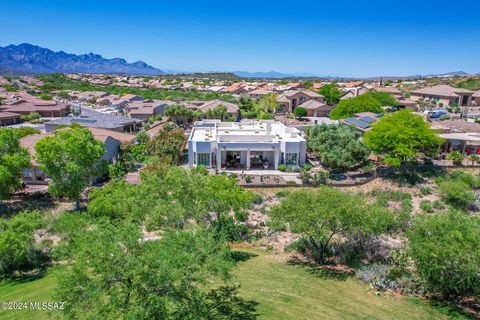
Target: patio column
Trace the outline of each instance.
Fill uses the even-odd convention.
[[[250,168],[250,151],[248,148],[246,156],[246,169],[249,170]]]
[[[220,148],[217,148],[216,155],[216,161],[217,169],[220,170],[221,168],[221,154],[222,152]]]
[[[275,148],[274,155],[274,169],[277,170],[278,168],[279,156],[279,152],[278,148]]]

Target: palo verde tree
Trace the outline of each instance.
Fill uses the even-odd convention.
[[[387,210],[367,203],[365,199],[360,196],[347,194],[337,189],[324,187],[314,190],[301,190],[292,193],[278,205],[273,207],[270,214],[274,228],[289,227],[292,232],[300,234],[314,251],[312,257],[319,263],[325,263],[332,239],[336,236],[351,237],[364,237],[385,231],[387,226],[393,222],[393,214]]]
[[[248,312],[244,318],[230,314],[234,309],[228,308],[227,314],[223,314],[221,304],[215,304],[208,286],[214,280],[218,283],[227,278],[233,263],[229,249],[223,241],[219,241],[207,230],[203,228],[181,231],[166,231],[159,240],[151,241],[143,241],[140,229],[137,225],[127,223],[116,226],[103,222],[92,228],[87,228],[72,241],[71,256],[66,266],[62,267],[58,276],[59,282],[55,296],[65,303],[65,314],[68,318],[141,319],[252,319]]]
[[[30,161],[28,153],[26,149],[21,147],[20,142],[20,133],[17,129],[1,128],[0,131],[0,199],[4,199],[8,197],[10,193],[20,188],[22,185],[21,181],[23,169],[28,168],[30,164]]]
[[[78,126],[74,126],[56,130],[52,136],[47,136],[39,140],[35,146],[36,159],[39,163],[41,170],[47,174],[51,179],[49,186],[49,191],[58,196],[64,196],[76,202],[76,209],[80,208],[79,198],[81,193],[91,182],[94,177],[98,174],[101,167],[101,157],[105,150],[102,142],[96,140],[92,134],[88,129]]]
[[[433,215],[421,216],[415,221],[413,229],[407,233],[410,253],[420,275],[425,281],[429,290],[433,292],[442,294],[445,298],[466,295],[473,295],[480,296],[480,218],[476,216],[471,216],[461,212],[452,211]]]
[[[428,156],[431,156],[438,152],[438,149],[442,141],[431,128],[429,124],[425,122],[421,116],[415,115],[410,110],[403,110],[382,117],[364,136],[364,140],[369,147],[376,153],[384,158],[384,163],[394,166],[399,166],[410,162],[415,159],[417,155],[421,153]]]
[[[371,151],[361,139],[361,134],[356,128],[350,125],[330,125],[323,124],[308,128],[308,148],[319,153],[319,157],[321,162],[331,168],[349,169],[362,164],[366,162]]]

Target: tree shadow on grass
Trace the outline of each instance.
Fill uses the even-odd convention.
[[[10,200],[0,201],[0,217],[10,217],[20,212],[25,211],[39,210],[43,211],[47,211],[53,209],[58,205],[58,201],[48,195],[37,193],[26,195],[15,195]]]
[[[476,319],[480,319],[480,299],[473,297],[468,297],[466,298],[462,298],[455,301],[447,301],[436,298],[428,300],[429,304],[433,307],[441,310],[448,315],[448,319],[455,319],[465,317]]]
[[[243,262],[255,257],[259,255],[253,253],[242,251],[233,251],[230,253],[230,257],[236,262]]]
[[[424,165],[420,166],[407,166],[402,168],[398,168],[390,172],[386,175],[384,177],[385,180],[389,180],[401,186],[407,186],[405,185],[413,186],[424,183],[426,182],[426,178],[433,178],[445,175],[445,168],[433,165]]]
[[[238,286],[224,286],[211,290],[207,295],[207,303],[209,319],[221,319],[244,320],[253,320],[257,318],[258,314],[256,310],[259,302],[244,299],[238,296]]]
[[[320,265],[314,262],[301,260],[296,257],[292,257],[287,263],[288,265],[300,267],[308,272],[313,275],[319,277],[323,279],[328,279],[332,280],[345,281],[348,277],[352,276],[352,272],[349,270],[338,266],[324,265]]]
[[[8,278],[5,278],[4,281],[6,283],[11,283],[16,284],[25,283],[38,280],[46,276],[47,272],[47,267],[42,267],[29,272],[23,272],[16,275],[12,275]]]
[[[414,186],[418,184],[425,183],[425,179],[415,170],[404,170],[400,169],[394,171],[390,173],[384,177],[385,180],[389,180],[399,185],[400,186]]]

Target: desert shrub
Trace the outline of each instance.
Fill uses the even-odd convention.
[[[283,198],[289,195],[290,193],[290,191],[286,190],[282,190],[280,191],[279,191],[274,195],[278,198]]]
[[[251,176],[247,175],[244,179],[246,183],[250,183],[254,180],[253,179]]]
[[[284,172],[285,172],[287,168],[285,164],[281,164],[279,165],[278,166],[278,170]]]
[[[302,167],[304,170],[309,171],[312,169],[312,165],[308,164],[304,164]]]
[[[40,267],[48,260],[48,256],[43,253],[40,245],[35,244],[34,239],[34,232],[44,225],[40,211],[38,211],[20,213],[8,219],[0,219],[0,275],[9,276],[18,271],[26,271]]]
[[[296,181],[290,180],[285,183],[288,185],[296,185],[297,184]]]
[[[237,221],[244,222],[248,220],[248,216],[249,216],[247,211],[242,211],[235,212],[235,218]]]
[[[430,195],[432,192],[431,188],[427,186],[421,186],[420,188],[420,192],[423,196]]]
[[[313,174],[312,179],[313,183],[317,185],[326,185],[328,181],[329,175],[329,173],[325,171],[320,171]]]
[[[248,240],[251,235],[251,231],[248,227],[243,224],[236,223],[232,217],[226,216],[221,216],[220,219],[213,221],[212,226],[216,232],[218,232],[220,236],[224,237],[228,241],[241,241]]]
[[[357,278],[373,286],[377,291],[395,290],[404,293],[415,293],[423,291],[421,281],[405,269],[387,265],[385,264],[372,264],[363,267],[357,270],[356,275]]]
[[[459,171],[454,171],[450,173],[447,177],[447,179],[458,181],[461,181],[465,183],[471,188],[475,189],[480,188],[480,180],[478,176],[474,176],[468,173],[461,171],[457,170]]]
[[[253,193],[252,198],[253,205],[254,204],[261,204],[263,201],[263,197],[259,194],[257,193]]]
[[[439,200],[438,199],[433,202],[433,207],[436,209],[443,209],[444,206],[443,203]]]
[[[383,207],[388,207],[389,202],[396,202],[400,204],[400,208],[395,212],[394,220],[394,224],[390,226],[389,230],[403,230],[407,229],[410,223],[412,215],[411,214],[413,205],[412,204],[412,198],[411,194],[405,192],[388,190],[382,191],[376,190],[371,192],[376,198],[376,203]]]
[[[476,216],[471,216],[459,211],[453,211],[439,214],[421,216],[415,221],[414,228],[407,233],[409,241],[409,249],[419,275],[424,279],[429,291],[442,294],[446,298],[465,295],[480,295],[480,218]]]
[[[422,200],[420,203],[420,209],[424,211],[425,212],[429,213],[433,213],[434,212],[432,203],[430,201],[426,200]]]
[[[464,210],[468,209],[475,199],[475,195],[473,191],[470,190],[469,185],[462,181],[449,180],[445,180],[447,181],[440,182],[438,186],[441,195],[444,202],[450,205],[455,208]]]
[[[461,165],[464,158],[463,154],[457,151],[453,151],[447,155],[447,159],[450,160],[452,160],[455,165]]]

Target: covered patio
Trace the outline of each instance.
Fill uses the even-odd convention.
[[[265,148],[258,148],[242,150],[243,149],[230,150],[228,147],[224,146],[219,150],[217,150],[216,159],[217,167],[218,169],[237,170],[249,170],[253,169],[264,170],[271,170],[278,169],[278,163],[280,156],[279,152],[275,150],[275,147]]]

